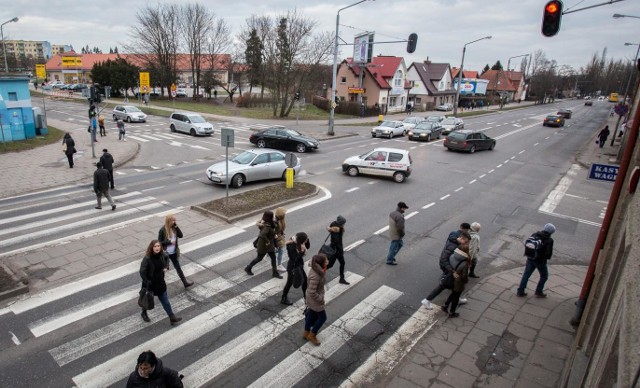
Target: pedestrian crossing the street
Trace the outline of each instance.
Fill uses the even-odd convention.
[[[242,268],[255,253],[246,233],[238,226],[181,244],[183,268],[187,276],[197,284],[185,290],[173,270],[166,275],[172,309],[184,319],[177,326],[170,326],[166,315],[158,302],[155,309],[149,311],[150,323],[143,322],[136,302],[140,287],[139,260],[113,269],[102,277],[86,278],[88,285],[74,284],[63,286],[21,299],[0,311],[0,322],[18,336],[13,346],[2,349],[6,357],[0,358],[0,367],[11,372],[0,376],[0,386],[31,386],[39,380],[26,369],[13,369],[14,353],[20,353],[22,362],[39,362],[41,370],[51,377],[50,386],[102,387],[123,386],[141,352],[151,350],[163,360],[164,365],[185,374],[183,382],[187,387],[228,386],[294,386],[308,379],[319,381],[326,379],[328,385],[359,386],[383,372],[388,373],[393,365],[427,332],[434,322],[433,314],[423,309],[416,310],[400,303],[402,292],[382,284],[375,284],[359,274],[346,271],[345,276],[350,285],[339,284],[336,276],[328,276],[325,299],[329,319],[318,335],[322,343],[317,348],[302,338],[304,301],[299,289],[292,289],[289,295],[294,304],[288,307],[279,303],[285,280],[271,277],[271,265],[266,259],[253,268],[254,276],[248,277]],[[26,355],[20,349],[25,346],[30,349],[43,348],[47,356],[44,362],[38,354]],[[346,356],[349,360],[337,375],[331,372],[331,367]],[[380,356],[388,357],[383,366],[371,360]],[[365,298],[357,297],[358,288],[365,292]],[[245,370],[246,365],[256,365],[255,369]],[[15,326],[26,326],[26,331]]]

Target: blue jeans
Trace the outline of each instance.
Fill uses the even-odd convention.
[[[315,334],[317,334],[322,326],[326,322],[327,316],[325,310],[318,312],[316,312],[308,308],[305,315],[305,330],[310,331]]]
[[[172,308],[169,300],[167,291],[165,290],[162,294],[158,295],[157,296],[163,308],[168,315],[173,315]]]
[[[535,293],[538,294],[542,294],[543,292],[544,286],[548,278],[548,272],[546,260],[541,262],[537,262],[532,259],[527,259],[526,264],[518,290],[517,291],[519,295],[524,293],[529,279],[533,272],[537,269],[540,275],[540,279],[537,285]]]
[[[277,257],[276,262],[278,266],[282,264],[282,259],[284,254],[285,248],[286,247],[276,247],[276,253]]]
[[[397,240],[392,240],[390,244],[389,250],[387,258],[387,263],[391,263],[395,261],[395,257],[398,252],[399,252],[403,245],[403,241],[404,240],[401,239]]]

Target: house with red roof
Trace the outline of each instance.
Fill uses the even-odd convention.
[[[462,78],[474,79],[478,78],[479,72],[477,71],[468,70],[464,70],[463,69]],[[459,68],[455,67],[453,67],[451,71],[452,72],[452,76],[454,79],[458,78],[459,72]]]
[[[91,71],[95,63],[105,62],[108,60],[114,60],[119,57],[123,58],[144,70],[147,62],[144,54],[80,54],[72,51],[61,54],[54,55],[45,65],[48,81],[58,80],[67,84],[76,83],[91,83]],[[231,59],[230,54],[215,54],[212,59],[207,55],[203,55],[201,67],[202,72],[209,70],[212,61],[215,75],[222,83],[227,83],[229,78],[228,71],[228,64]],[[176,54],[176,63],[178,82],[191,85],[193,81],[190,62],[191,58],[191,54]],[[154,84],[154,80],[151,80],[151,84]]]
[[[513,101],[516,94],[517,90],[513,83],[508,75],[509,72],[501,70],[488,70],[478,77],[489,81],[487,88],[487,95],[501,96],[506,101]]]
[[[407,70],[403,57],[391,56],[379,56],[371,58],[373,62],[361,65],[353,62],[353,58],[348,58],[340,63],[337,70],[336,87],[336,95],[341,101],[357,102],[359,93],[362,97],[362,103],[368,107],[379,106],[382,112],[400,112],[405,110],[408,99],[409,84],[406,78]],[[359,82],[362,74],[362,83]]]
[[[409,66],[407,78],[411,86],[409,93],[409,100],[413,102],[414,108],[420,111],[433,110],[436,106],[448,103],[452,105],[455,103],[455,90],[453,87],[451,69],[449,63],[435,63],[428,60],[422,62],[414,62]]]

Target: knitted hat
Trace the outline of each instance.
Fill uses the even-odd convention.
[[[470,225],[470,229],[477,233],[480,229],[481,228],[481,224],[477,222],[474,222]]]
[[[543,230],[548,233],[551,234],[552,234],[556,231],[556,227],[552,224],[550,223],[548,223],[544,225]]]
[[[336,224],[339,226],[343,226],[346,222],[346,220],[343,216],[339,215],[336,220]]]

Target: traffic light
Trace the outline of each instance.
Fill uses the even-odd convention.
[[[543,13],[542,30],[542,34],[547,37],[551,37],[556,35],[559,31],[561,23],[563,5],[560,0],[553,0],[546,3]]]
[[[411,53],[415,52],[417,44],[418,35],[415,33],[413,33],[409,35],[407,46],[407,53]]]

